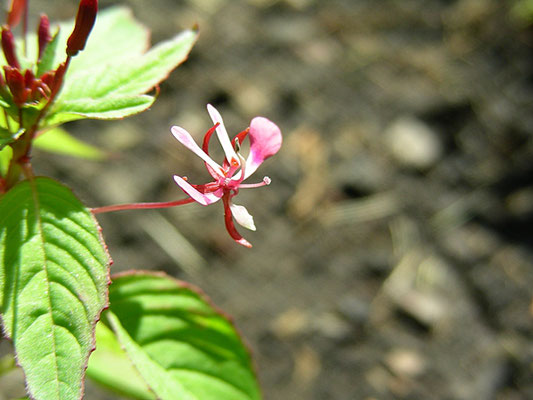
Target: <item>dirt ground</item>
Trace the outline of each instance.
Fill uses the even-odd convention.
[[[191,205],[160,211],[125,212],[99,216],[114,263],[112,272],[128,269],[156,269],[199,285],[233,319],[251,346],[266,400],[475,399],[516,400],[533,399],[533,165],[533,29],[517,12],[519,1],[484,0],[155,0],[101,1],[101,7],[124,3],[152,30],[155,43],[198,23],[201,34],[189,60],[162,85],[159,99],[147,113],[119,122],[84,121],[68,124],[68,130],[119,155],[100,164],[36,152],[34,161],[37,171],[68,183],[89,206],[136,201],[166,201],[183,197],[171,175],[187,175],[192,183],[208,181],[201,162],[170,136],[169,126],[178,124],[200,138],[211,125],[204,105],[211,102],[222,112],[229,132],[239,132],[258,114],[277,122],[285,136],[282,151],[258,170],[258,182],[265,174],[273,179],[270,187],[241,192],[238,199],[254,216],[258,232],[243,232],[255,247],[246,249],[234,244],[225,231],[221,205],[206,207]],[[30,1],[34,16],[42,7],[54,20],[74,16],[77,1],[52,2]],[[0,380],[0,400],[23,396],[17,374]],[[88,383],[86,399],[117,399]]]

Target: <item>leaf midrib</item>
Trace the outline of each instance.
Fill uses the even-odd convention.
[[[57,360],[57,348],[55,326],[52,309],[52,302],[50,297],[51,293],[50,289],[51,289],[47,266],[47,257],[45,247],[45,241],[40,211],[40,202],[35,181],[32,177],[29,181],[32,195],[37,233],[40,240],[40,247],[42,251],[43,263],[43,268],[47,289],[47,296],[45,296],[48,303],[48,312],[51,323],[51,331],[53,347],[54,373],[56,380],[56,398],[60,400],[60,389],[59,384],[60,380],[59,375],[59,368]]]

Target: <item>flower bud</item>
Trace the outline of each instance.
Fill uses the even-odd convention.
[[[40,60],[44,51],[44,50],[51,39],[50,30],[50,23],[48,18],[45,14],[41,14],[38,30],[38,60]]]
[[[95,23],[98,5],[98,0],[81,0],[76,18],[74,30],[68,39],[66,52],[68,56],[75,56],[79,51],[83,50],[89,35]]]
[[[19,69],[20,65],[17,58],[15,50],[15,42],[14,37],[9,27],[3,27],[1,35],[1,43],[5,58],[8,63],[11,67]]]
[[[61,88],[63,81],[64,76],[67,68],[67,66],[66,62],[62,62],[58,67],[55,72],[51,85],[49,85],[51,92],[51,97],[54,98],[57,94]]]
[[[26,9],[27,7],[27,0],[12,0],[11,7],[8,13],[7,22],[9,26],[13,27],[17,25],[20,21],[22,15]]]
[[[17,69],[13,68],[9,66],[4,66],[4,68],[7,86],[8,86],[13,97],[13,101],[19,108],[25,103],[28,96],[28,92],[25,85],[25,79],[21,72]]]

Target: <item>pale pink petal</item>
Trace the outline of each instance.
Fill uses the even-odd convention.
[[[220,142],[225,154],[226,158],[230,164],[234,159],[239,163],[238,158],[236,153],[232,145],[220,114],[211,104],[208,104],[207,107],[208,112],[214,124],[220,123],[216,129],[217,136]]]
[[[255,117],[250,124],[249,138],[250,140],[250,153],[246,163],[245,174],[245,178],[249,177],[259,166],[262,162],[276,153],[277,153],[281,146],[282,142],[282,135],[278,126],[269,120],[263,117]]]
[[[255,231],[256,229],[253,218],[244,206],[234,204],[230,202],[230,208],[234,218],[237,223],[246,228],[250,230]]]
[[[214,203],[218,201],[222,197],[223,193],[223,189],[218,189],[217,191],[210,193],[202,193],[196,189],[191,185],[184,179],[179,176],[174,175],[175,182],[179,185],[181,189],[193,199],[202,205],[206,206]]]
[[[224,175],[222,167],[209,157],[197,144],[189,133],[184,129],[178,126],[171,126],[171,132],[176,139],[186,147],[197,155],[205,162],[210,166],[218,173],[222,176]]]

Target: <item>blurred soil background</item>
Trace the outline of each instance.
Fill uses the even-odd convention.
[[[118,3],[129,6],[136,17],[151,29],[153,44],[198,23],[201,34],[188,61],[170,76],[151,110],[120,122],[84,121],[67,124],[68,131],[117,155],[106,162],[90,162],[35,152],[36,171],[67,183],[91,207],[123,202],[176,200],[185,196],[172,180],[172,174],[187,175],[192,183],[208,182],[203,163],[170,135],[169,126],[180,124],[200,140],[211,124],[204,105],[217,105],[230,133],[244,130],[253,116],[263,115],[278,123],[284,135],[283,149],[256,172],[256,182],[266,175],[272,177],[271,187],[240,192],[237,203],[244,204],[255,218],[258,232],[240,232],[255,245],[251,251],[234,243],[225,231],[221,204],[203,208],[195,204],[167,210],[112,213],[99,216],[114,263],[112,273],[132,268],[161,270],[199,286],[233,318],[252,349],[266,400],[477,399],[517,400],[533,398],[533,138],[533,2],[528,0],[195,0],[101,1],[101,9]],[[73,18],[77,1],[31,1],[32,19],[43,9],[53,20]],[[0,380],[0,400],[24,395],[16,373]],[[117,399],[88,382],[86,399]]]

